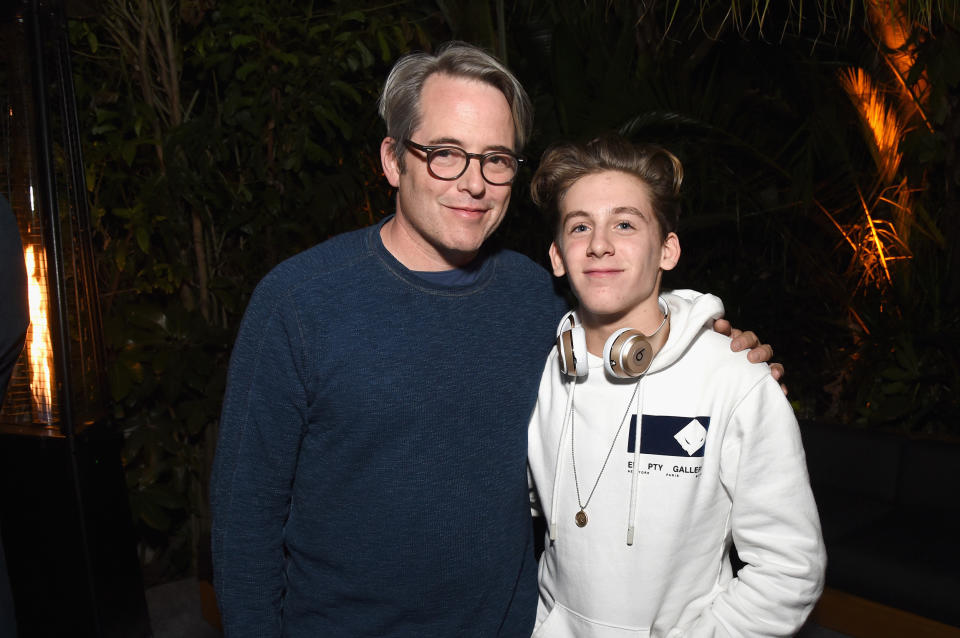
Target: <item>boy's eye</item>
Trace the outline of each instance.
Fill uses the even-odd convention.
[[[576,233],[585,231],[588,227],[586,225],[581,223],[582,224],[577,224],[571,227],[570,230],[571,233]]]
[[[617,223],[617,229],[624,230],[632,229],[633,225],[628,221],[622,221]]]

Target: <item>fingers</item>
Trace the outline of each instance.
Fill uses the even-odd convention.
[[[754,358],[753,351],[759,347],[763,347],[757,335],[752,331],[741,331],[734,329],[730,336],[732,337],[731,348],[733,351],[738,352],[749,348],[751,351],[750,361],[755,362],[765,361],[769,359],[769,355],[765,358]],[[769,354],[772,355],[772,347]]]
[[[732,326],[730,322],[725,319],[721,318],[716,320],[715,321],[713,327],[714,331],[727,336],[731,336]]]
[[[772,345],[764,344],[760,344],[751,348],[751,349],[748,353],[748,360],[754,363],[768,362],[772,359],[773,353]]]
[[[713,328],[715,332],[728,336],[732,338],[736,338],[744,333],[741,330],[734,328],[730,322],[725,319],[721,318],[714,321]],[[738,348],[733,348],[734,351],[738,351],[745,348],[742,346]]]
[[[730,346],[732,351],[738,352],[749,348],[748,359],[751,363],[770,362],[773,356],[773,349],[771,345],[761,343],[758,336],[752,331],[740,331],[732,328],[729,323],[724,320],[717,320],[714,325],[714,330],[732,337]],[[769,363],[771,376],[778,381],[785,375],[785,367],[779,363]],[[788,392],[787,386],[781,382],[780,387],[786,396]]]
[[[780,381],[785,373],[785,369],[783,365],[779,363],[769,363],[771,374],[775,380]],[[788,388],[785,384],[781,382],[780,387],[784,395],[788,395]]]

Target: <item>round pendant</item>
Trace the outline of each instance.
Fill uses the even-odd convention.
[[[577,526],[582,528],[587,524],[588,520],[587,516],[583,510],[581,510],[576,513],[575,517],[575,521]]]

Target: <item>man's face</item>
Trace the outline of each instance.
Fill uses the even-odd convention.
[[[391,185],[398,188],[395,229],[391,229],[392,242],[386,246],[404,265],[414,270],[441,270],[462,266],[474,258],[483,243],[502,221],[511,193],[511,185],[493,186],[483,180],[478,160],[471,159],[465,173],[455,180],[447,181],[436,179],[428,173],[425,154],[417,150],[407,150],[405,171],[401,173],[394,154],[393,140],[387,137],[381,145],[381,157],[386,177]],[[493,86],[472,80],[435,73],[425,81],[420,101],[421,123],[411,137],[412,141],[424,145],[456,145],[472,153],[485,153],[498,150],[514,151],[514,124],[509,104],[503,94]]]
[[[643,330],[645,325],[660,318],[656,298],[659,291],[660,270],[670,270],[676,265],[680,252],[678,237],[672,232],[663,241],[660,227],[651,205],[646,185],[638,177],[617,171],[607,171],[582,177],[570,187],[559,203],[560,223],[558,236],[549,249],[554,274],[559,277],[566,274],[580,304],[579,312],[585,323],[617,323]]]

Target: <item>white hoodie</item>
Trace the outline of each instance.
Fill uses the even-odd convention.
[[[590,354],[589,375],[575,382],[561,373],[555,348],[547,361],[529,431],[529,467],[534,505],[550,523],[539,571],[539,604],[534,637],[623,637],[790,636],[798,631],[822,591],[826,557],[796,419],[767,365],[749,364],[745,353],[731,353],[728,339],[707,327],[724,311],[719,299],[709,294],[696,297],[682,292],[665,295],[670,311],[670,337],[641,380],[616,380],[605,373],[601,359]],[[589,523],[579,529],[574,518],[579,509],[572,458],[573,446],[581,502],[586,503],[612,445],[612,451],[585,511]],[[735,576],[727,559],[732,540],[746,566]],[[575,384],[573,427],[566,420],[569,393]],[[628,544],[628,528],[633,524],[632,544]],[[634,463],[640,471],[633,486]]]

